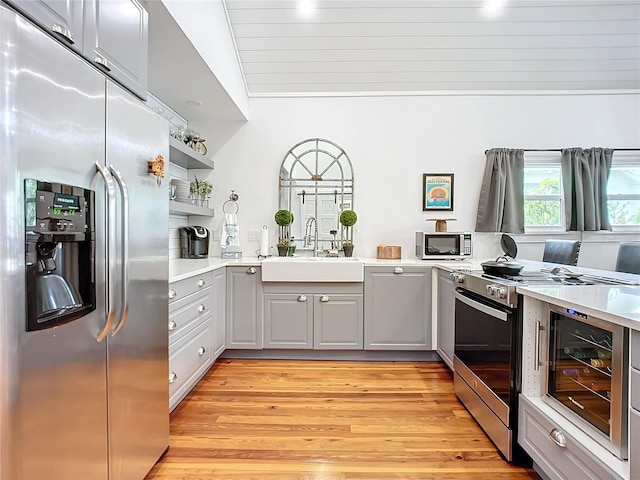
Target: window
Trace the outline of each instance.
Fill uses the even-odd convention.
[[[525,152],[524,179],[524,207],[525,229],[530,230],[557,230],[564,231],[564,203],[560,157],[557,152],[542,152],[533,154]]]
[[[607,204],[610,222],[612,226],[625,227],[640,227],[640,160],[633,161],[633,159],[621,159],[616,162],[616,155],[614,152],[614,161],[611,169],[607,186]]]
[[[524,206],[525,228],[529,231],[564,231],[564,201],[559,152],[525,152],[524,179]],[[607,202],[610,224],[617,229],[640,229],[640,157],[637,152],[614,152],[612,165],[607,186]]]

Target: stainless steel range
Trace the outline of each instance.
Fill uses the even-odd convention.
[[[633,282],[598,276],[575,274],[560,268],[547,271],[523,271],[520,275],[499,277],[486,274],[482,271],[457,271],[450,274],[455,286],[455,301],[454,389],[458,397],[491,439],[508,462],[528,463],[528,457],[515,442],[518,417],[517,409],[521,378],[522,320],[522,297],[516,291],[516,287],[524,285],[559,285],[629,284]]]

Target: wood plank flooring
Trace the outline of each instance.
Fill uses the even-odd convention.
[[[450,372],[439,362],[376,362],[257,360],[224,359],[215,364],[199,384],[171,415],[170,450],[148,475],[145,480],[355,480],[419,479],[458,480],[540,479],[533,470],[511,466],[502,460],[495,448],[454,395]]]

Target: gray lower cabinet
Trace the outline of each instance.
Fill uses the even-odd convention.
[[[225,350],[226,342],[226,268],[221,268],[212,272],[212,286],[213,306],[212,315],[213,313],[212,324],[212,354],[215,361]]]
[[[598,458],[573,437],[556,425],[529,400],[525,396],[520,395],[520,402],[518,442],[550,480],[564,480],[568,479],[601,480],[607,479],[620,480],[622,478],[617,475]]]
[[[264,348],[312,349],[313,345],[313,295],[309,296],[304,294],[265,294],[264,299]]]
[[[640,479],[640,332],[635,330],[630,332],[630,360],[631,365],[630,372],[629,430],[629,448],[628,455],[630,471],[630,479]]]
[[[254,267],[228,266],[226,273],[227,300],[226,311],[226,349],[263,349],[263,301],[262,284],[260,272],[260,267]]]
[[[365,267],[364,290],[364,330],[365,350],[432,350],[431,295],[431,267],[413,266],[390,266]]]
[[[630,479],[636,479],[640,478],[640,411],[632,408],[631,407],[629,417],[629,426],[630,430],[629,441],[629,452],[628,452],[630,472]]]
[[[363,348],[363,288],[361,283],[347,284],[324,284],[320,283],[298,284],[283,284],[267,282],[264,286],[264,348],[284,349],[357,350]]]
[[[213,346],[213,337],[215,330],[213,314],[215,307],[214,285],[211,272],[208,272],[169,284],[169,315],[168,324],[169,346],[169,406],[172,411],[203,376],[215,360],[215,352]]]
[[[138,0],[27,0],[8,0],[16,8],[65,45],[84,56],[87,60],[142,99],[146,99],[147,93],[148,61],[148,13]]]
[[[449,368],[453,371],[453,361],[455,337],[455,308],[454,285],[449,275],[449,272],[441,269],[437,269],[437,352]]]

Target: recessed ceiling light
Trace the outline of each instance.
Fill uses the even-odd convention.
[[[494,17],[498,16],[502,14],[507,0],[486,0],[482,8],[485,15],[490,17]]]
[[[186,102],[188,105],[197,106],[201,106],[202,104],[202,102],[198,100],[190,99],[186,100]]]
[[[315,11],[315,5],[313,0],[300,0],[299,7],[298,7],[301,14],[305,16],[309,16],[313,14]]]

